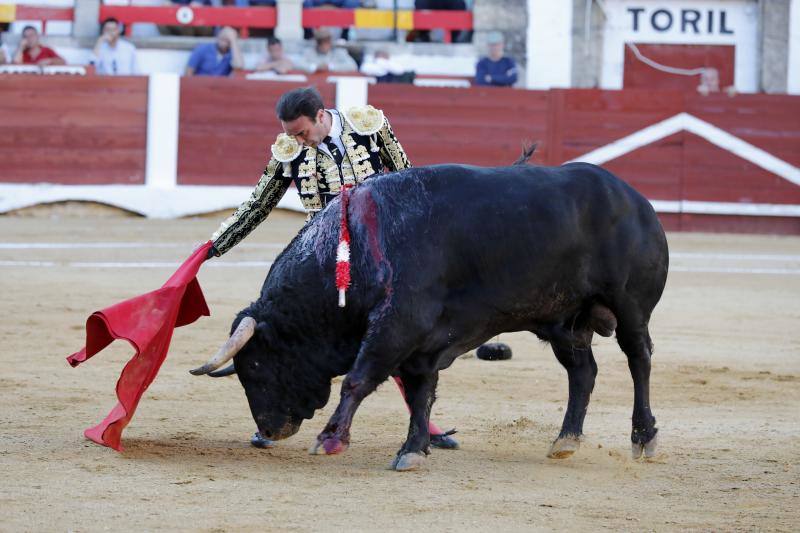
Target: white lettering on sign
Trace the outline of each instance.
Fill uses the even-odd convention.
[[[639,32],[642,25],[649,25],[649,28],[657,32],[666,32],[674,29],[683,33],[733,35],[735,31],[729,25],[729,17],[726,9],[678,9],[666,7],[651,9],[636,6],[626,8],[630,16],[631,28],[633,32]]]

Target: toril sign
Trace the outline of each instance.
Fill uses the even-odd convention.
[[[726,9],[695,9],[683,8],[679,9],[665,5],[657,7],[639,6],[631,6],[626,8],[631,31],[636,32],[644,32],[649,33],[649,31],[662,32],[678,31],[685,34],[707,34],[731,35],[735,33],[735,28],[731,26],[731,18]]]
[[[734,84],[737,90],[744,92],[758,91],[759,73],[759,3],[755,0],[604,0],[606,18],[603,33],[603,59],[600,86],[607,89],[620,89],[623,83],[626,43],[677,45],[714,45],[735,46]]]

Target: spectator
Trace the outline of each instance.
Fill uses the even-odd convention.
[[[189,59],[185,75],[229,76],[234,69],[241,69],[243,65],[243,59],[236,30],[231,27],[224,27],[218,34],[215,42],[198,45],[193,51]]]
[[[97,75],[136,75],[138,71],[135,46],[120,37],[122,27],[116,18],[108,18],[102,22],[101,34],[97,41],[93,51],[93,57],[92,62],[95,66]]]
[[[518,76],[516,63],[513,58],[504,56],[504,43],[502,34],[498,32],[492,32],[487,36],[488,52],[488,57],[484,57],[479,60],[476,67],[476,73],[475,82],[478,85],[489,86],[511,86],[516,83]]]
[[[38,31],[32,26],[26,26],[23,30],[19,46],[12,61],[16,64],[37,65],[41,66],[54,65],[64,65],[65,61],[51,48],[41,45]]]
[[[416,74],[412,71],[407,71],[397,62],[391,59],[389,52],[385,48],[377,51],[371,59],[364,62],[361,66],[360,72],[368,76],[374,76],[379,83],[412,83]]]
[[[304,61],[305,67],[310,73],[319,72],[355,72],[358,70],[356,62],[348,53],[344,48],[333,48],[331,31],[326,28],[320,28],[314,31],[315,48],[308,49],[304,55]]]
[[[282,43],[278,38],[272,37],[267,39],[267,55],[264,61],[256,67],[256,71],[272,71],[278,74],[285,74],[294,68],[292,60],[285,54]]]

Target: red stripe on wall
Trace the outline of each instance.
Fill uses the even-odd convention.
[[[187,24],[178,23],[177,14],[179,7],[151,7],[103,5],[100,9],[99,20],[103,20],[109,17],[114,17],[124,24],[137,23],[150,23],[172,25],[203,26],[225,26],[259,28],[275,28],[277,19],[277,12],[275,8],[268,7],[250,8],[239,8],[191,7],[193,18],[191,22]]]
[[[349,27],[354,25],[355,21],[355,10],[346,9],[312,8],[310,9],[303,9],[302,16],[302,26],[306,28],[314,28],[326,26],[337,27]]]
[[[413,23],[414,29],[420,30],[441,29],[449,30],[472,29],[473,25],[473,17],[471,11],[424,10],[415,10],[413,13]]]
[[[36,7],[38,6],[16,5],[16,20],[35,20],[58,21],[72,21],[74,17],[74,8]]]

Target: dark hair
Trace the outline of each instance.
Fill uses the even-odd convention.
[[[280,39],[279,39],[275,37],[269,37],[267,40],[267,46],[272,46],[278,44],[278,45],[282,44]]]
[[[302,116],[306,116],[312,120],[316,120],[317,113],[320,109],[324,109],[324,104],[321,96],[315,87],[307,87],[294,89],[283,94],[278,101],[276,105],[276,113],[278,118],[282,121],[287,122],[292,121]]]
[[[121,26],[121,25],[118,19],[114,17],[109,17],[105,19],[104,19],[101,24],[101,30],[105,27],[107,23],[111,22],[115,23],[119,26]]]
[[[31,25],[28,25],[24,27],[21,33],[23,34],[28,30],[32,30],[38,34],[39,33],[36,27],[35,27]]]

